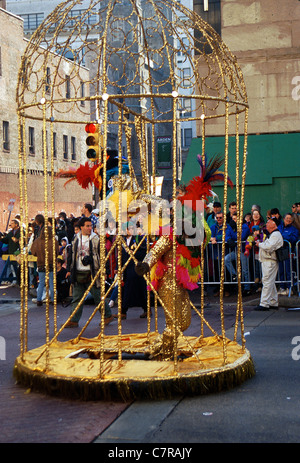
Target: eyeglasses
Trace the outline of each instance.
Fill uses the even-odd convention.
[[[222,220],[224,218],[222,217],[216,217],[216,220]]]
[[[292,208],[296,208],[297,206],[296,205],[292,205]]]

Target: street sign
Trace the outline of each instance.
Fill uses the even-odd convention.
[[[157,140],[157,164],[158,168],[171,168],[172,154],[172,145],[171,141],[172,141],[171,137],[158,137]]]
[[[15,201],[17,200],[13,199],[10,199],[8,207],[8,211],[12,212],[14,207]]]

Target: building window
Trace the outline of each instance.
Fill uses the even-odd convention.
[[[50,69],[48,66],[46,69],[46,75],[45,92],[48,94],[50,94],[50,88],[51,80],[50,73]]]
[[[44,18],[44,13],[33,13],[31,14],[22,14],[18,15],[24,20],[24,30],[34,30],[43,22]]]
[[[34,129],[33,127],[29,127],[29,154],[34,155],[35,153],[35,134]]]
[[[208,10],[204,12],[204,0],[194,0],[194,11],[200,16],[209,24],[210,24],[217,33],[221,36],[221,0],[208,0]],[[207,43],[203,47],[203,37],[199,30],[194,30],[195,44],[195,49],[199,48],[202,51],[206,53],[211,53],[211,47]],[[198,54],[200,52],[195,51],[195,54]]]
[[[85,55],[86,51],[85,47],[82,47],[80,51],[80,57],[81,63],[79,64],[84,65],[85,65],[86,61]]]
[[[132,43],[133,39],[133,32],[123,20],[117,19],[112,23],[111,27],[110,32],[112,43],[116,46],[125,46],[123,45],[128,44]]]
[[[68,160],[68,137],[67,135],[63,135],[63,160]]]
[[[70,89],[70,76],[68,75],[66,75],[66,98],[70,98],[71,94]]]
[[[20,150],[23,156],[24,152],[24,148],[25,150],[24,143],[24,126],[25,125],[21,124],[20,129]]]
[[[53,151],[53,158],[56,159],[57,157],[57,136],[56,132],[53,132],[53,141],[52,139],[53,145],[52,147]]]
[[[82,82],[80,84],[80,98],[85,98],[85,84],[86,83]],[[81,100],[80,103],[81,106],[85,106],[85,101],[83,100]]]
[[[92,7],[92,9],[88,11],[89,10],[83,9],[71,10],[70,15],[75,19],[71,20],[70,25],[71,27],[75,26],[77,20],[78,21],[82,22],[82,18],[84,18],[84,24],[87,25],[93,25],[97,23],[98,19],[98,14],[96,9]]]
[[[181,142],[182,148],[186,148],[190,146],[191,145],[192,137],[192,128],[186,128],[181,130]]]
[[[182,87],[186,87],[190,85],[191,69],[189,68],[183,68],[182,70],[181,68],[181,73]]]
[[[181,117],[191,117],[192,114],[191,113],[192,110],[191,105],[191,98],[182,98]]]
[[[24,85],[27,83],[28,79],[28,75],[29,69],[31,66],[31,61],[26,58],[25,57],[22,67],[21,80]]]
[[[76,137],[73,137],[72,135],[71,140],[71,159],[72,161],[76,161]]]
[[[9,122],[7,121],[3,121],[3,150],[6,151],[10,151],[10,146],[9,129]]]
[[[191,45],[190,40],[186,37],[181,37],[180,41],[178,38],[177,43],[177,50],[178,48],[177,54],[177,58],[179,63],[182,63],[182,58],[186,57],[186,55],[190,55],[191,53]],[[184,50],[184,51],[181,50],[185,49]]]

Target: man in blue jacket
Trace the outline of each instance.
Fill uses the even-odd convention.
[[[236,212],[232,214],[232,219],[229,224],[230,228],[228,229],[228,233],[226,233],[226,241],[229,248],[229,252],[225,257],[225,265],[230,275],[231,281],[237,281],[237,273],[236,269],[232,263],[234,261],[236,261],[237,246],[236,241],[237,243],[237,214]],[[241,239],[242,242],[245,242],[249,235],[250,231],[249,227],[248,227],[247,223],[242,224]]]
[[[224,217],[223,212],[218,212],[215,217],[216,221],[216,224],[212,225],[211,230],[210,249],[212,261],[213,267],[212,265],[213,275],[213,281],[219,282],[220,280],[221,261],[222,255],[222,250],[221,246],[223,231],[223,223]],[[225,234],[225,241],[231,240],[235,241],[236,238],[233,231],[232,227],[226,223]],[[223,289],[225,289],[224,295],[229,296],[230,294],[227,287]],[[217,297],[219,294],[219,290],[214,293]]]
[[[283,222],[281,222],[278,228],[283,238],[283,240],[289,242],[291,246],[291,251],[293,251],[296,243],[300,238],[298,229],[293,225],[294,219],[291,213],[287,213],[284,217]],[[280,288],[278,292],[279,295],[289,295],[291,284],[291,272],[290,259],[286,259],[288,260],[279,263]]]

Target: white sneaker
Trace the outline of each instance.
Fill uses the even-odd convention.
[[[287,296],[289,295],[289,289],[285,289],[281,294]]]
[[[110,300],[108,305],[109,305],[110,308],[114,307],[114,301],[112,300]]]
[[[289,295],[289,289],[285,289],[281,288],[278,292],[279,295]]]
[[[38,302],[37,301],[37,298],[33,298],[32,301],[34,303]]]

